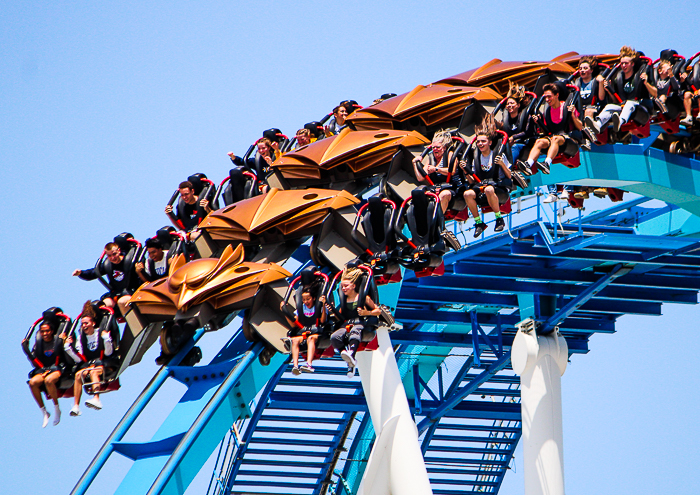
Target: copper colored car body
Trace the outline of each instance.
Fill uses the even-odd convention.
[[[130,301],[131,305],[136,307],[141,315],[151,321],[162,321],[173,318],[178,311],[185,312],[195,306],[208,302],[215,312],[230,312],[248,307],[261,286],[281,280],[291,276],[289,272],[275,263],[252,263],[243,261],[244,255],[243,247],[239,245],[235,250],[229,245],[220,258],[203,258],[186,263],[184,255],[179,255],[170,267],[168,277],[143,285],[135,292]]]
[[[311,185],[345,182],[382,174],[387,171],[390,159],[400,146],[409,147],[424,146],[430,142],[419,133],[408,131],[385,130],[379,131],[353,131],[346,127],[338,135],[317,141],[285,154],[272,164],[272,168],[279,177],[291,187],[307,187]]]
[[[317,189],[289,190],[285,191],[272,188],[267,193],[234,204],[210,213],[200,224],[199,229],[215,242],[254,244],[274,242],[282,242],[289,239],[312,235],[332,210],[338,210],[361,203],[356,197],[344,191]]]
[[[548,71],[564,77],[574,73],[579,60],[582,56],[575,52],[570,52],[548,61],[505,61],[494,59],[479,67],[435,82],[427,86],[417,86],[414,90],[357,111],[348,117],[349,124],[358,130],[375,129],[416,129],[429,135],[439,127],[455,127],[464,109],[474,100],[480,101],[484,106],[493,108],[508,92],[509,81],[532,88],[540,76]],[[596,55],[602,63],[611,63],[617,59],[618,55]]]

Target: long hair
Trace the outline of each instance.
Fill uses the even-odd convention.
[[[475,135],[486,135],[491,141],[494,137],[496,128],[496,123],[494,118],[492,114],[486,113],[482,121],[475,129]]]
[[[361,269],[357,268],[345,268],[341,276],[341,280],[347,280],[353,283],[357,290],[357,285],[359,280],[363,273]]]
[[[509,89],[505,99],[513,99],[520,104],[525,96],[525,88],[512,81],[509,81]]]
[[[90,317],[95,323],[97,318],[97,314],[94,308],[93,304],[91,300],[89,300],[84,303],[82,311],[82,317]]]

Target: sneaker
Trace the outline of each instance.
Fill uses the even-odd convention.
[[[90,408],[97,410],[101,410],[102,409],[102,405],[100,399],[96,396],[91,399],[85,401],[85,405]]]
[[[351,352],[347,350],[343,350],[342,352],[341,350],[341,357],[343,360],[347,362],[349,367],[351,366],[354,368],[356,364],[355,358],[352,356]]]
[[[529,176],[533,175],[533,173],[530,167],[527,162],[521,160],[517,160],[517,165],[518,167],[524,174]]]
[[[558,199],[561,200],[568,200],[569,198],[569,193],[565,188],[560,195],[559,193]]]
[[[310,364],[306,363],[300,367],[300,370],[303,372],[314,373],[315,371],[315,370]]]
[[[498,217],[500,218],[496,218],[494,230],[496,232],[500,232],[504,230],[505,224],[503,217]]]
[[[596,135],[600,133],[600,124],[595,120],[589,116],[584,117],[584,123],[585,127],[591,130]],[[595,139],[592,140],[595,141]]]
[[[292,374],[296,376],[300,375],[301,373],[301,371],[299,367],[298,366],[294,366],[292,370]]]
[[[588,147],[587,151],[590,151],[590,143],[598,142],[597,141],[597,137],[595,133],[592,129],[588,127],[584,127],[582,131],[588,141]],[[584,148],[584,145],[580,147]]]
[[[550,174],[550,165],[545,162],[539,162],[538,165],[539,169],[545,174]]]
[[[476,238],[480,236],[488,227],[484,222],[480,222],[476,224],[475,223],[475,228],[474,237]]]
[[[574,198],[579,199],[588,199],[589,197],[589,193],[587,189],[579,191],[575,193],[574,194]]]
[[[520,172],[516,171],[512,171],[511,175],[513,182],[517,184],[520,188],[525,189],[529,186],[528,185],[527,181]]]
[[[557,195],[555,194],[549,194],[544,198],[543,203],[553,203],[557,201]]]
[[[70,411],[69,415],[74,417],[82,415],[78,405],[76,404],[74,404]]]
[[[594,191],[594,195],[599,198],[603,198],[607,197],[608,193],[607,188],[601,188],[595,188]]]
[[[680,124],[682,124],[686,126],[692,126],[693,124],[693,119],[692,115],[690,115],[680,120]]]
[[[353,378],[355,374],[355,369],[357,368],[353,365],[348,364],[347,375],[348,378]]]
[[[453,232],[448,229],[442,231],[441,235],[447,245],[448,245],[453,249],[451,250],[457,251],[461,249],[461,245],[459,241]]]
[[[286,338],[281,338],[284,347],[287,352],[291,352],[291,344],[292,342],[290,338],[288,337],[284,337]]]
[[[43,417],[42,428],[46,428],[47,424],[48,425],[50,417],[50,413],[48,411],[44,410],[42,414],[43,414]]]
[[[621,119],[619,115],[620,114],[614,113],[611,118],[611,122],[614,130],[616,131],[614,132],[619,132],[620,128],[624,123]]]
[[[668,113],[668,109],[664,102],[662,101],[658,98],[654,98],[654,103],[655,105],[662,114],[666,114]]]
[[[591,151],[592,147],[591,143],[592,141],[588,139],[584,139],[582,144],[580,145],[580,149],[584,151]]]

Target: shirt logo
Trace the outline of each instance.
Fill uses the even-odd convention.
[[[124,272],[117,270],[113,270],[113,279],[116,281],[122,281],[124,278]]]

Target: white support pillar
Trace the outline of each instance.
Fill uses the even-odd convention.
[[[373,351],[361,352],[357,354],[357,363],[370,414],[377,437],[357,495],[432,495],[432,490],[418,440],[418,432],[412,417],[387,328],[381,326],[377,332],[379,348]]]
[[[564,495],[565,491],[564,477],[561,378],[566,369],[568,358],[568,345],[557,329],[547,335],[537,337],[532,319],[528,330],[527,320],[522,322],[512,345],[511,356],[513,369],[521,378],[522,437],[524,454],[524,467],[525,495]]]

